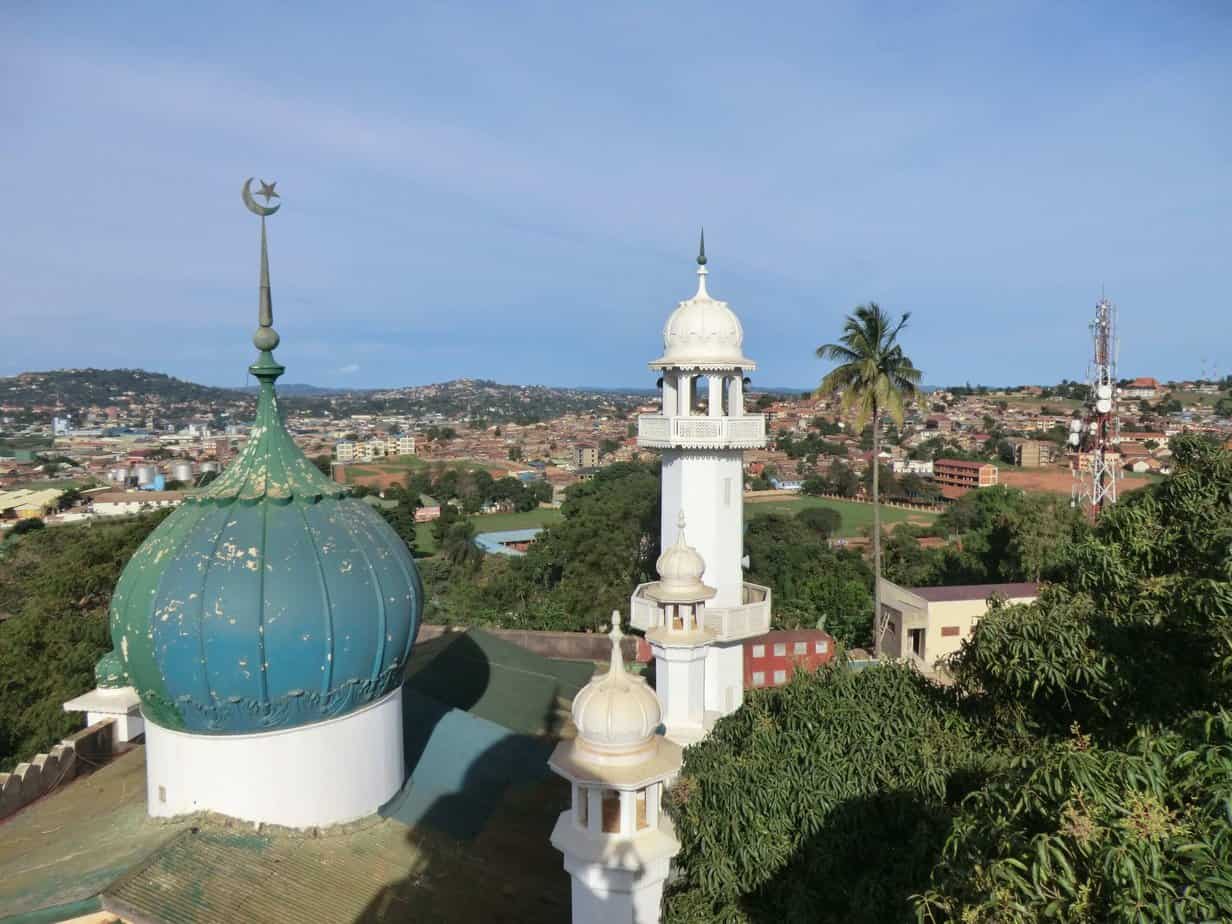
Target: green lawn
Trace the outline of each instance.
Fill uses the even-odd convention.
[[[354,476],[371,476],[391,472],[405,472],[418,471],[429,467],[472,471],[482,469],[491,473],[504,472],[507,468],[497,463],[492,463],[475,460],[426,460],[416,456],[400,456],[396,457],[385,457],[380,461],[354,463],[345,468],[348,481]]]
[[[842,517],[842,525],[836,535],[843,537],[859,536],[863,531],[871,526],[873,513],[871,504],[848,502],[808,496],[763,501],[746,502],[745,507],[746,520],[774,513],[793,515],[805,509],[816,507],[827,507],[838,511]],[[938,515],[929,511],[882,507],[882,524],[890,525],[905,521],[909,518],[931,522]]]
[[[549,526],[560,521],[562,515],[558,509],[538,508],[527,512],[484,515],[474,515],[469,518],[477,533],[528,528],[539,526]],[[416,552],[421,555],[431,555],[436,553],[437,547],[432,534],[432,523],[421,523],[416,525]]]

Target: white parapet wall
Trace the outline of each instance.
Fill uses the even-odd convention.
[[[167,729],[147,720],[145,725],[148,811],[151,816],[166,817],[209,811],[244,820],[301,829],[346,823],[371,815],[401,789],[405,777],[401,692],[399,688],[371,705],[342,717],[296,728],[244,735],[205,735]]]

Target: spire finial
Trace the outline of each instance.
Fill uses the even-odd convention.
[[[611,617],[611,630],[608,634],[612,644],[608,680],[624,679],[625,672],[620,644],[625,635],[620,628],[621,619],[619,611],[613,610]]]
[[[261,251],[260,262],[258,328],[253,337],[254,346],[264,354],[257,365],[264,368],[276,365],[268,354],[279,345],[280,338],[272,325],[272,299],[269,276],[266,218],[279,210],[281,203],[271,205],[271,200],[281,196],[275,190],[276,182],[260,181],[260,188],[256,194],[265,198],[266,204],[262,206],[255,201],[251,188],[253,180],[250,176],[243,185],[242,197],[246,207],[261,218]]]
[[[709,271],[706,269],[707,259],[705,252],[704,229],[702,227],[699,244],[699,253],[696,261],[698,265],[697,274],[699,278],[698,291],[693,298],[710,298],[706,289],[706,277]]]
[[[686,518],[682,507],[678,513],[677,521],[678,531],[677,544],[684,544],[685,541],[684,534],[686,523]]]

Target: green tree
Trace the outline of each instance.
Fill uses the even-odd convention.
[[[901,427],[903,422],[905,403],[915,398],[922,374],[905,354],[897,339],[911,317],[908,311],[896,322],[874,302],[858,307],[846,320],[838,342],[824,344],[815,351],[820,359],[839,363],[823,379],[818,390],[819,394],[839,397],[843,410],[854,417],[856,427],[861,429],[871,422],[873,433],[872,450],[875,461],[880,453],[880,430],[884,414]],[[874,575],[874,649],[880,652],[880,587],[875,578],[881,574],[881,536],[879,467],[874,461],[872,482]]]
[[[1072,543],[1054,583],[1034,604],[1009,606],[995,601],[949,665],[953,685],[941,688],[898,663],[799,675],[785,688],[751,693],[743,710],[721,719],[709,737],[686,752],[684,769],[667,802],[681,843],[680,876],[666,896],[669,921],[902,921],[1029,924],[1034,921],[1155,923],[1232,920],[1232,843],[1228,821],[1232,784],[1232,454],[1201,438],[1185,436],[1173,440],[1175,472],[1168,480],[1128,495]],[[978,537],[1008,525],[1030,500],[987,489],[990,498],[954,509]]]
[[[911,897],[938,859],[948,828],[947,781],[978,765],[970,728],[947,707],[945,694],[904,664],[854,671],[841,665],[814,673],[800,671],[786,687],[748,693],[743,709],[721,719],[709,736],[686,750],[681,776],[669,792],[667,804],[682,846],[676,862],[678,876],[667,895],[665,919],[672,924],[763,921],[900,922],[911,918]]]
[[[842,523],[842,517],[839,511],[829,507],[813,507],[801,511],[795,516],[799,522],[818,534],[824,539],[829,539],[840,530]]]
[[[0,611],[9,617],[0,621],[0,772],[11,770],[15,763],[46,749],[81,726],[81,716],[64,713],[62,703],[93,688],[95,661],[111,647],[108,625],[108,607],[112,590],[131,554],[168,512],[161,511],[118,522],[68,526],[34,532],[4,543],[0,558]]]

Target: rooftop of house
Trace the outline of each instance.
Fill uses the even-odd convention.
[[[941,587],[912,587],[907,590],[929,602],[950,602],[980,600],[985,600],[994,594],[1007,600],[1032,599],[1037,598],[1040,584],[1033,582],[1020,582],[947,586]]]
[[[985,462],[951,459],[937,458],[933,464],[940,465],[958,469],[963,469],[977,471],[981,469],[992,465],[992,463]]]
[[[532,920],[568,922],[571,886],[548,835],[569,794],[567,783],[550,773],[546,761],[559,735],[568,734],[569,702],[594,673],[594,664],[549,660],[482,631],[444,633],[415,647],[403,689],[405,746],[409,780],[377,816],[331,830],[301,832],[259,827],[208,814],[160,821],[146,815],[145,748],[140,745],[90,775],[73,781],[0,823],[0,913],[4,924],[60,921],[103,908],[130,920],[160,924],[190,920],[196,924],[277,924],[290,920],[325,924],[377,924],[415,919],[448,922]]]

